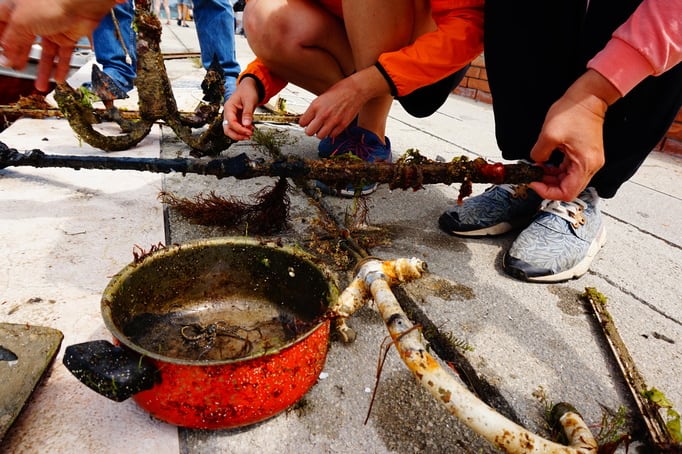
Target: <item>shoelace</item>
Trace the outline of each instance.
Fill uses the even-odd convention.
[[[528,188],[526,184],[502,184],[498,185],[489,187],[486,191],[491,190],[497,187],[511,194],[513,198],[517,198],[526,199],[528,198]]]
[[[343,131],[337,136],[329,139],[334,147],[334,151],[329,156],[339,152],[337,151],[342,148],[342,146],[352,138],[347,129]]]
[[[370,159],[373,148],[364,141],[365,136],[363,133],[358,141],[354,136],[350,136],[341,141],[336,148],[331,154],[330,156],[336,156],[348,153],[350,153],[365,161]]]
[[[582,213],[588,205],[588,202],[579,197],[569,202],[550,200],[543,200],[540,206],[540,210],[554,214],[571,223],[576,227],[585,223],[585,219]],[[588,188],[587,190],[588,194],[582,193],[581,196],[585,197],[589,197],[591,202],[595,205],[599,198],[593,188]]]

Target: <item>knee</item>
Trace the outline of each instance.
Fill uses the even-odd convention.
[[[246,8],[242,11],[242,26],[246,35],[247,35],[250,46],[253,48],[254,44],[259,38],[259,32],[263,30],[260,24],[262,22],[257,11],[253,8],[251,8],[252,4],[247,4]]]
[[[296,39],[293,33],[293,29],[292,24],[297,20],[285,11],[280,11],[274,12],[270,9],[263,2],[255,0],[250,0],[243,12],[242,19],[242,26],[250,46],[255,54],[260,58],[266,60],[281,55],[294,46]]]

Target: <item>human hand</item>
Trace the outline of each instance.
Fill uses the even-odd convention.
[[[259,101],[256,81],[250,77],[246,77],[241,79],[235,91],[225,103],[223,110],[223,132],[233,140],[248,140],[253,135],[253,115]]]
[[[358,94],[358,90],[349,77],[338,82],[312,101],[310,105],[302,115],[299,121],[299,125],[304,127],[305,133],[310,136],[316,135],[320,139],[327,137],[335,137],[343,131],[357,115],[365,101]]]
[[[588,185],[593,176],[605,163],[603,139],[603,125],[607,107],[620,97],[620,92],[596,71],[589,70],[567,90],[563,96],[552,105],[547,114],[539,137],[529,156],[536,162],[543,163],[549,159],[553,151],[557,149],[564,153],[564,158],[559,167],[545,166],[545,175],[542,181],[530,183],[530,187],[545,199],[570,201],[576,198]]]
[[[0,46],[2,50],[0,57],[0,65],[20,70],[26,66],[31,48],[37,37],[41,37],[42,50],[36,81],[36,88],[45,92],[48,88],[51,75],[58,82],[63,82],[68,74],[71,55],[77,41],[84,36],[89,36],[99,23],[102,17],[117,3],[122,3],[128,0],[107,0],[94,2],[85,0],[0,0]]]
[[[361,109],[370,99],[380,96],[389,95],[390,91],[385,79],[375,67],[371,66],[355,73],[339,81],[315,99],[301,117],[298,124],[305,128],[306,134],[310,136],[316,135],[318,138],[335,137],[343,131],[359,113]]]

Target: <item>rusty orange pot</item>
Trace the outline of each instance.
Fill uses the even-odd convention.
[[[102,297],[101,308],[105,324],[114,336],[115,346],[103,340],[74,345],[66,349],[64,363],[73,374],[92,389],[116,401],[122,401],[132,396],[138,405],[159,419],[178,426],[203,429],[221,429],[250,425],[272,417],[297,402],[316,382],[326,360],[330,323],[324,316],[328,306],[339,294],[332,280],[303,252],[289,248],[269,246],[244,238],[218,238],[163,249],[127,266],[111,280]]]

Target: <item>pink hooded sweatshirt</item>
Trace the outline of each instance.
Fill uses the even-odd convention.
[[[629,19],[613,33],[612,38],[602,50],[589,61],[587,67],[595,70],[610,81],[619,91],[624,96],[645,78],[651,75],[660,75],[682,61],[682,0],[644,0]]]

